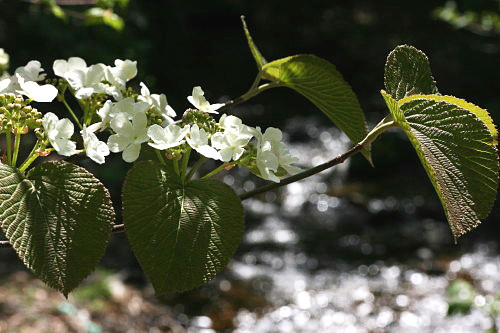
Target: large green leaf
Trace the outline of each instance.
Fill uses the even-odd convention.
[[[400,45],[393,50],[389,55],[385,66],[384,81],[386,90],[395,100],[399,100],[407,96],[418,94],[434,94],[438,92],[434,79],[431,72],[429,62],[427,56],[421,51],[411,46],[405,45]]]
[[[247,26],[244,15],[243,17],[242,15],[241,18],[245,35],[251,52],[254,59],[256,63],[259,72],[262,68],[267,62],[265,58],[264,58],[255,44]]]
[[[49,162],[37,166],[25,176],[18,170],[4,164],[0,164],[0,215],[1,227],[15,250],[26,266],[48,285],[62,292],[66,295],[80,283],[87,275],[91,273],[104,253],[114,220],[114,212],[108,191],[93,175],[84,169],[66,162]]]
[[[244,229],[243,218],[243,209],[239,198],[230,187],[218,181],[209,179],[193,181],[183,185],[178,176],[152,161],[137,162],[127,175],[123,191],[123,210],[125,227],[132,248],[140,264],[152,283],[157,294],[188,290],[208,281],[224,268],[239,244]]]
[[[263,78],[293,89],[304,96],[325,113],[336,126],[346,133],[353,143],[358,143],[366,136],[367,132],[365,118],[355,94],[336,69],[335,66],[327,61],[312,55],[297,55],[273,61],[263,66]]]
[[[496,196],[498,185],[498,173],[499,169],[498,156],[491,130],[480,117],[486,111],[460,100],[436,95],[420,95],[409,97],[396,102],[390,95],[382,92],[395,122],[405,131],[415,149],[439,197],[443,206],[454,237],[457,238],[478,225],[481,219],[486,218],[492,208]]]

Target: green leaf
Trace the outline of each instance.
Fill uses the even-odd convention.
[[[243,219],[243,209],[239,198],[230,187],[218,181],[210,179],[200,179],[183,184],[178,176],[166,168],[151,161],[144,161],[135,164],[127,175],[123,191],[123,213],[125,226],[131,246],[140,264],[152,283],[157,294],[184,291],[195,287],[210,280],[225,267],[240,242],[244,228]]]
[[[386,90],[394,99],[399,100],[407,96],[418,94],[434,94],[438,92],[434,79],[431,72],[429,62],[427,56],[421,51],[411,46],[406,45],[402,45],[395,48],[389,55],[385,66],[384,81]]]
[[[251,52],[254,59],[256,63],[258,69],[260,72],[262,68],[267,62],[265,58],[264,58],[255,44],[252,37],[251,36],[246,23],[245,18],[244,16],[241,16],[241,20],[243,25],[244,32]]]
[[[478,115],[484,116],[485,111],[464,101],[447,96],[429,95],[420,95],[409,97],[396,102],[390,95],[382,91],[383,96],[397,125],[403,129],[409,138],[417,153],[442,203],[453,235],[457,238],[479,225],[481,219],[486,218],[492,209],[498,186],[498,175],[499,167],[496,147],[492,144],[493,140],[491,130]]]
[[[414,96],[407,97],[399,102],[403,103],[415,99],[422,98],[431,99],[437,101],[442,101],[450,103],[467,110],[475,114],[486,126],[490,132],[492,138],[491,143],[493,146],[497,146],[498,142],[498,133],[495,125],[491,117],[487,111],[477,106],[462,99],[453,96],[433,95],[412,95]]]
[[[336,70],[335,66],[327,61],[312,55],[297,55],[270,62],[263,67],[263,78],[278,83],[283,86],[291,88],[305,97],[321,110],[338,127],[350,138],[353,143],[358,143],[366,136],[367,131],[365,118],[356,96],[349,85],[345,82],[340,73]],[[365,151],[365,155],[370,161],[369,152]]]
[[[84,23],[87,25],[102,25],[100,24],[106,25],[112,28],[117,31],[122,31],[124,26],[123,19],[115,13],[110,9],[106,9],[95,7],[90,9],[85,12],[85,16]]]
[[[15,250],[26,266],[33,270],[35,274],[49,286],[62,292],[66,295],[80,283],[86,276],[92,272],[104,253],[114,220],[114,212],[108,191],[94,176],[84,169],[66,162],[49,162],[37,166],[25,176],[18,170],[4,164],[0,164],[0,215],[1,227]]]

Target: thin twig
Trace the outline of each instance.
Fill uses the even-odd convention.
[[[289,177],[282,180],[278,183],[273,183],[263,186],[251,191],[244,193],[239,196],[242,201],[254,196],[289,184],[303,179],[308,177],[339,164],[344,162],[348,158],[353,155],[359,152],[363,149],[363,145],[359,143],[344,153],[325,163],[312,168],[297,174]]]

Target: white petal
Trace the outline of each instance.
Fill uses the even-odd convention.
[[[83,70],[87,68],[87,64],[86,64],[85,60],[79,57],[70,57],[67,63],[69,72],[70,71],[79,70]]]
[[[53,66],[52,67],[55,75],[60,77],[64,77],[65,73],[69,71],[68,64],[68,63],[66,60],[58,59],[53,62]]]
[[[123,160],[126,162],[131,163],[135,161],[139,156],[141,148],[141,145],[139,144],[131,144],[123,151],[122,156]]]
[[[205,157],[217,160],[222,160],[222,158],[219,152],[212,147],[208,145],[205,145],[195,148],[196,151]]]
[[[193,97],[194,96],[188,96],[187,98],[190,103],[196,108],[197,108],[198,110],[199,106],[197,102]]]
[[[61,138],[68,139],[73,135],[74,131],[74,125],[69,119],[65,118],[60,120],[59,120],[56,125],[56,129],[60,135],[57,135]]]
[[[104,78],[105,65],[101,64],[96,64],[89,67],[87,72],[86,75],[85,85],[89,85],[88,86],[96,84],[101,82]]]
[[[41,68],[41,64],[39,61],[33,60],[28,62],[26,66],[16,68],[15,74],[19,75],[25,79],[27,81],[40,81],[44,79],[46,75],[47,74],[40,74],[43,70],[43,68]]]
[[[109,137],[107,143],[108,147],[111,152],[119,152],[124,150],[130,143],[130,139],[129,137],[125,137],[118,134],[114,134]]]
[[[32,81],[25,82],[24,78],[23,78],[18,74],[16,74],[17,78],[23,94],[37,102],[52,102],[57,95],[59,91],[55,87],[49,84],[44,85],[40,86],[36,82]]]
[[[131,137],[133,134],[133,127],[131,123],[128,119],[128,115],[124,113],[119,113],[111,120],[110,125],[114,132],[121,135],[125,137]]]
[[[241,157],[245,150],[243,148],[239,147],[238,147],[233,150],[233,154],[232,159],[235,161],[239,159]]]
[[[220,132],[216,132],[211,138],[211,144],[214,148],[218,149],[222,149],[227,146],[227,144],[225,140],[224,134]]]
[[[144,96],[150,96],[150,92],[147,86],[142,82],[140,82],[141,90],[141,95]]]
[[[12,81],[11,78],[7,78],[0,80],[0,93],[4,92],[4,90],[8,90],[7,89],[10,85]]]
[[[167,135],[165,131],[160,125],[154,124],[149,127],[147,131],[147,135],[157,144],[163,143],[167,143],[168,139]]]
[[[233,151],[230,147],[222,149],[219,151],[221,158],[221,160],[225,162],[226,162],[230,161],[233,155]]]
[[[82,70],[74,70],[76,71],[67,72],[64,77],[72,88],[75,90],[77,90],[83,87],[86,79],[86,73]]]
[[[73,142],[66,139],[56,139],[53,141],[51,141],[51,143],[56,150],[60,155],[67,156],[71,156],[75,154],[76,152],[76,144]]]
[[[142,133],[146,134],[147,130],[146,131],[147,123],[147,118],[146,114],[142,113],[137,113],[133,116],[132,120],[133,130],[134,135],[137,136],[142,135]]]

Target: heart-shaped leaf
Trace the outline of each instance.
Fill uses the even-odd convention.
[[[86,276],[92,272],[104,253],[114,220],[114,212],[108,191],[93,175],[84,169],[66,162],[48,162],[33,168],[26,176],[18,170],[4,164],[0,164],[0,215],[1,227],[15,250],[26,266],[48,285],[62,292],[66,295],[80,283]]]
[[[494,143],[496,139],[493,135],[496,131],[487,112],[474,105],[453,97],[434,95],[415,95],[396,101],[388,93],[382,92],[395,122],[404,130],[415,149],[441,201],[454,237],[457,238],[478,225],[490,212],[497,194],[499,165],[498,160],[498,154]]]
[[[405,97],[416,94],[434,94],[438,92],[434,79],[431,72],[429,62],[427,56],[421,51],[412,46],[404,45],[400,45],[393,50],[389,55],[385,66],[384,81],[386,90],[395,100],[399,100]]]
[[[158,294],[188,290],[210,280],[224,268],[240,242],[244,228],[243,219],[243,209],[239,198],[230,187],[218,181],[209,179],[200,179],[183,184],[178,176],[167,168],[152,161],[143,161],[135,164],[127,175],[123,191],[123,213],[125,226],[131,246],[141,266],[149,278]]]

